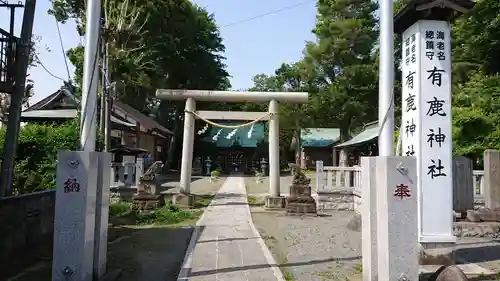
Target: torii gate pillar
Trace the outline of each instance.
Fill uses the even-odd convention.
[[[271,114],[269,124],[269,137],[268,141],[269,147],[269,195],[272,197],[280,197],[280,172],[279,149],[279,118],[278,111],[279,113],[278,102],[275,100],[271,100],[269,104],[269,113]]]
[[[194,135],[194,128],[195,118],[191,112],[196,112],[196,104],[195,100],[201,101],[218,102],[257,102],[255,103],[269,102],[269,111],[270,115],[269,130],[269,168],[270,172],[269,185],[269,196],[266,197],[266,208],[284,208],[285,198],[280,195],[280,171],[279,148],[279,109],[278,102],[297,103],[307,103],[308,99],[308,93],[302,92],[248,92],[224,91],[175,90],[158,89],[156,95],[158,98],[168,100],[186,100],[186,110],[184,124],[183,142],[181,168],[181,193],[191,199],[190,192],[190,187],[192,166]],[[192,203],[192,199],[187,201],[188,205]]]
[[[196,109],[196,101],[192,98],[187,98],[186,101],[184,119],[183,142],[182,150],[180,184],[181,192],[185,194],[190,194],[190,187],[192,170],[193,150],[194,139],[195,121],[194,115],[188,112],[194,112]]]

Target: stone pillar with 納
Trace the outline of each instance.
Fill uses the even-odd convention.
[[[430,0],[416,5],[409,5],[400,10],[395,17],[395,31],[402,34],[402,63],[403,86],[402,103],[402,126],[404,126],[402,141],[403,155],[416,156],[417,162],[418,216],[418,239],[423,248],[420,259],[420,264],[454,264],[454,244],[456,239],[453,233],[454,214],[453,209],[452,152],[451,109],[451,54],[450,19],[459,12],[465,12],[475,4],[467,0],[457,4],[450,1]]]
[[[57,172],[54,226],[54,237],[52,271],[52,281],[80,280],[85,281],[91,281],[93,277],[94,249],[94,239],[97,189],[98,171],[98,154],[94,152],[73,151],[59,152]]]

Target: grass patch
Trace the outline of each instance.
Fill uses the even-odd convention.
[[[292,281],[296,280],[295,276],[291,273],[289,271],[283,270],[282,269],[283,276],[286,281]]]
[[[203,208],[208,207],[208,206],[211,202],[215,196],[210,194],[206,194],[208,195],[195,195],[195,199],[194,208]]]
[[[110,223],[116,226],[123,225],[133,226],[136,225],[175,225],[194,221],[201,215],[202,211],[197,209],[191,210],[186,210],[182,209],[178,206],[171,203],[168,203],[164,206],[147,213],[138,213],[133,210],[132,203],[120,201],[120,202],[111,203],[109,209]],[[199,205],[208,204],[209,202],[201,201]],[[202,198],[204,200],[208,200],[210,199]]]
[[[356,264],[354,267],[354,268],[357,272],[362,273],[363,271],[362,264]]]
[[[249,205],[252,206],[261,206],[265,204],[263,200],[260,198],[259,198],[252,196],[248,196],[247,199]]]
[[[132,207],[132,203],[129,202],[119,201],[120,202],[110,203],[109,208],[109,216],[114,217],[121,217],[130,215],[133,211]]]
[[[185,221],[195,219],[202,213],[198,210],[194,211],[184,210],[175,205],[170,204],[146,214],[137,214],[137,224],[142,225],[167,225],[178,224]]]
[[[284,267],[288,262],[287,257],[283,255],[280,258],[280,264],[279,266],[285,280],[288,281],[292,281],[296,280],[295,276],[289,271],[285,268]]]

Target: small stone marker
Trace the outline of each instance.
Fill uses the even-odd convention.
[[[500,208],[500,151],[496,150],[491,150],[489,149],[484,152],[484,172],[485,188],[484,193],[485,203],[485,207],[489,209],[494,210]]]
[[[453,210],[462,214],[462,217],[465,217],[466,211],[474,208],[474,192],[475,186],[473,178],[473,168],[472,161],[466,157],[462,156],[453,156],[453,173],[452,171],[453,178]]]
[[[93,277],[94,227],[95,227],[97,184],[98,154],[94,152],[68,151],[59,153],[58,157],[56,197],[54,231],[54,238],[52,272],[52,281],[91,281]]]
[[[418,224],[417,219],[418,210],[417,195],[417,173],[416,158],[412,156],[402,157],[381,157],[376,157],[376,199],[377,221],[376,225],[377,231],[377,260],[378,280],[395,281],[417,281],[419,276]]]

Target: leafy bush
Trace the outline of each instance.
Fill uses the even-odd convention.
[[[187,220],[196,218],[199,213],[195,212],[186,211],[181,209],[178,206],[171,204],[165,206],[150,213],[138,215],[137,220],[137,224],[176,224]]]
[[[109,216],[112,217],[117,217],[126,216],[132,213],[133,209],[132,208],[132,204],[128,202],[119,201],[121,202],[111,203],[109,206]]]
[[[220,175],[220,171],[218,170],[214,170],[211,172],[211,176],[215,177],[219,177]]]
[[[60,124],[27,124],[20,129],[19,139],[15,161],[13,185],[13,194],[21,194],[55,188],[56,182],[57,156],[59,151],[74,150],[78,150],[80,137],[78,120],[76,119]],[[0,128],[0,154],[3,154],[3,148],[5,137],[5,127]]]

